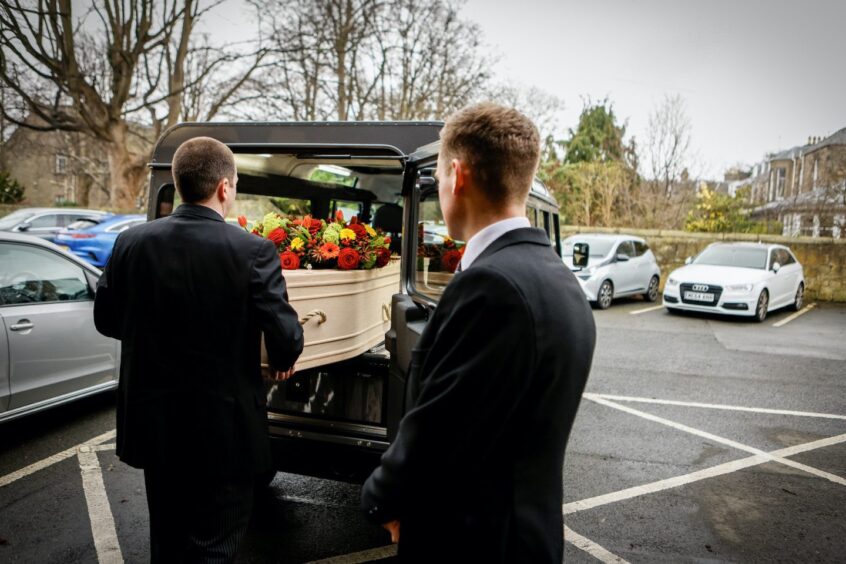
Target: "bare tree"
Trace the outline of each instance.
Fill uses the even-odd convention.
[[[521,87],[514,84],[504,84],[494,88],[490,95],[491,98],[505,105],[518,109],[530,118],[537,126],[548,151],[555,150],[554,134],[558,131],[560,114],[564,109],[564,101],[559,97],[534,86],[528,87]],[[548,155],[549,159],[555,155]]]
[[[486,97],[489,89],[490,70],[494,59],[483,52],[480,30],[477,25],[460,17],[460,2],[436,0],[394,0],[390,6],[391,59],[383,86],[384,95],[381,104],[385,117],[392,119],[423,119],[440,118],[470,102]]]
[[[667,196],[671,195],[674,183],[680,180],[683,172],[690,165],[691,137],[691,123],[685,112],[685,106],[683,98],[678,95],[671,96],[667,95],[651,114],[649,118],[646,145],[646,157],[652,179],[661,183]]]
[[[234,96],[240,86],[260,65],[264,52],[260,47],[246,51],[226,46],[217,49],[191,43],[195,26],[205,13],[219,4],[218,0],[201,8],[197,0],[96,0],[82,16],[74,15],[71,0],[7,0],[0,5],[0,80],[23,100],[28,111],[36,116],[38,120],[22,120],[3,109],[4,118],[19,126],[84,133],[107,143],[112,206],[134,208],[142,192],[152,143],[163,131],[184,117],[183,110],[187,108],[197,117],[203,112],[213,115]],[[235,77],[229,76],[226,82],[212,78],[221,68],[237,60],[246,60]],[[207,88],[212,82],[218,86],[217,90]]]
[[[686,113],[684,99],[679,95],[666,95],[650,114],[646,138],[644,160],[647,167],[646,178],[637,187],[636,202],[639,209],[637,216],[642,227],[665,228],[681,228],[687,213],[695,197],[698,183],[696,176],[690,172],[694,168],[696,159],[692,149],[692,125]]]
[[[267,116],[285,119],[423,119],[439,117],[482,95],[488,80],[490,59],[481,53],[478,27],[459,18],[459,3],[445,0],[253,0],[266,21],[266,33],[273,43],[273,65],[257,77],[256,84],[265,94],[263,105]]]

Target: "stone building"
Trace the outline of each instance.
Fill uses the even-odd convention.
[[[753,210],[752,216],[757,219],[778,219],[782,223],[784,236],[846,237],[846,127],[825,138],[811,138],[807,144],[776,153],[769,156],[763,182],[753,182],[752,201],[760,205]]]
[[[108,147],[105,142],[84,133],[59,131],[41,131],[25,127],[18,127],[0,147],[0,169],[4,170],[25,187],[24,205],[35,207],[62,205],[75,205],[80,207],[99,208],[108,207],[110,198]],[[139,146],[134,149],[141,151],[151,146],[150,130],[141,126],[131,126]],[[26,118],[26,122],[36,126],[44,124],[36,117],[31,115]]]

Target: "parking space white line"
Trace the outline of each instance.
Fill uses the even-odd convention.
[[[582,396],[591,401],[658,423],[726,445],[739,450],[758,455],[769,455],[761,450],[708,432],[693,428],[683,424],[622,405],[593,395],[586,394]]]
[[[657,481],[639,486],[632,487],[614,492],[563,504],[562,511],[566,515],[625,500],[678,487],[706,479],[731,473],[770,461],[768,457],[761,455],[756,455],[715,466],[683,475]]]
[[[116,449],[116,444],[112,443],[108,443],[110,444],[105,444],[93,446],[92,445],[92,449],[98,452],[114,450]]]
[[[565,541],[569,542],[578,548],[604,563],[609,564],[613,563],[620,564],[628,564],[628,561],[608,551],[607,549],[577,533],[565,525],[564,528],[564,535]]]
[[[778,457],[774,457],[774,461],[825,479],[841,485],[846,486],[846,479],[837,475],[794,461],[794,460]]]
[[[96,450],[86,445],[79,448],[78,453],[79,463],[94,543],[98,558],[99,564],[123,564],[123,559],[117,535],[114,520],[105,488],[103,477]]]
[[[792,321],[816,307],[817,303],[813,303],[808,305],[799,311],[792,314],[786,318],[781,320],[777,322],[772,325],[774,327],[779,327],[783,326]]]
[[[788,457],[814,450],[846,442],[846,434],[843,434],[835,436],[829,437],[810,442],[783,448],[775,451],[770,452],[770,455],[780,457]]]
[[[390,545],[381,547],[344,555],[309,562],[305,564],[358,564],[374,560],[378,560],[396,556],[397,552],[397,545]]]
[[[657,305],[659,306],[655,306],[643,309],[633,311],[629,312],[631,316],[632,315],[637,315],[653,311],[659,310],[664,308],[664,306],[662,305]]]
[[[622,405],[594,396],[587,399],[640,417],[649,420],[732,447],[753,454],[765,456],[771,461],[793,467],[842,485],[846,485],[846,479],[835,475],[797,462],[773,455],[756,448],[704,431]]]
[[[775,409],[750,407],[719,404],[713,404],[649,398],[606,394],[598,394],[586,393],[585,396],[593,396],[615,401],[631,402],[664,405],[723,410],[737,411],[766,414],[785,415],[818,418],[846,420],[846,415]]]
[[[20,479],[52,465],[77,455],[79,447],[83,445],[96,445],[115,438],[116,431],[112,430],[89,440],[41,460],[7,475],[0,477],[0,488],[4,487]]]

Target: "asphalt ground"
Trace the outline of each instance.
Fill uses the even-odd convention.
[[[599,336],[593,371],[571,437],[564,469],[566,562],[843,562],[846,557],[846,305],[820,304],[794,319],[788,311],[773,313],[765,323],[697,314],[675,316],[637,299],[616,301],[610,310],[595,312]],[[114,395],[106,394],[0,426],[0,562],[143,562],[148,560],[147,514],[142,473],[121,463],[114,454]],[[238,562],[341,562],[390,561],[394,552],[383,530],[368,524],[358,510],[358,486],[279,473],[268,490],[260,493]]]

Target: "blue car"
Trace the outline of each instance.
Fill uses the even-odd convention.
[[[57,245],[69,251],[98,268],[103,268],[110,258],[115,241],[119,233],[146,221],[146,215],[115,215],[99,223],[81,222],[61,231],[55,236],[54,241]]]

